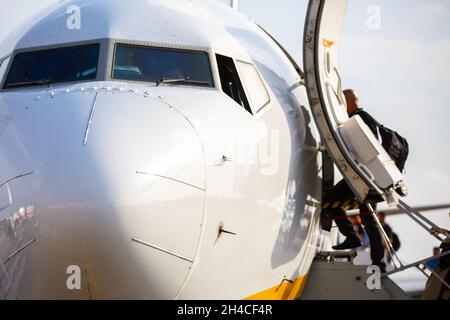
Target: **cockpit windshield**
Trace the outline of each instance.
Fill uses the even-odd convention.
[[[158,85],[163,83],[193,85],[198,86],[213,87],[213,80],[208,53],[205,52],[171,49],[116,44],[114,64],[112,78],[116,79],[133,81],[154,82]]]
[[[100,46],[99,44],[86,45],[74,47],[69,47],[19,53],[15,57],[4,85],[4,89],[9,89],[23,87],[28,87],[42,85],[49,85],[55,83],[72,82],[94,80],[97,78],[97,74]]]

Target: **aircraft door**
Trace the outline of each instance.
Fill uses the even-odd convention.
[[[361,202],[366,198],[372,190],[382,195],[392,206],[398,202],[398,195],[394,190],[403,184],[403,176],[387,153],[365,123],[357,115],[349,119],[346,110],[346,104],[342,86],[342,81],[338,67],[338,51],[343,22],[347,6],[347,0],[310,0],[305,23],[303,50],[306,86],[310,103],[316,123],[321,134],[322,140],[334,162]]]

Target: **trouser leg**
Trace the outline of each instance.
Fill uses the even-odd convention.
[[[346,180],[342,180],[337,184],[325,195],[324,199],[324,203],[329,203],[329,206],[331,207],[337,202],[341,202],[349,200],[353,200],[355,197],[353,193],[348,185],[345,181]],[[323,214],[331,216],[334,220],[339,230],[343,235],[347,237],[352,236],[356,236],[352,223],[346,217],[346,213],[344,209],[340,207],[336,208],[330,208],[323,211]]]
[[[327,210],[327,214],[329,214],[334,220],[339,230],[345,237],[349,237],[356,236],[356,232],[355,232],[352,224],[346,216],[346,212],[344,209],[340,208],[335,208],[337,209],[333,209]]]
[[[380,262],[384,259],[385,248],[383,244],[381,233],[378,224],[375,220],[369,209],[364,205],[362,205],[360,210],[361,218],[363,224],[368,235],[370,243],[370,252],[371,258],[374,263]],[[375,205],[371,205],[376,209]]]

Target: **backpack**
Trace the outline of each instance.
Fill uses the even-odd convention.
[[[406,139],[396,132],[384,126],[379,124],[378,128],[382,139],[382,145],[387,152],[395,163],[399,170],[403,172],[405,165],[409,152],[409,145]]]
[[[406,139],[396,132],[388,128],[381,124],[366,112],[362,109],[358,109],[355,114],[359,115],[365,123],[369,126],[372,131],[377,137],[377,134],[373,131],[377,128],[380,135],[382,139],[382,145],[383,147],[395,163],[399,170],[403,172],[405,165],[409,152],[409,145]]]

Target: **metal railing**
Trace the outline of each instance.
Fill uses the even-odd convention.
[[[450,255],[450,251],[445,252],[407,265],[403,264],[395,252],[392,243],[384,230],[372,206],[369,203],[367,206],[369,209],[378,226],[389,255],[391,256],[392,261],[396,260],[399,266],[394,263],[395,270],[383,274],[384,278],[411,268],[416,268],[424,274],[428,278],[434,276],[446,287],[450,290],[450,284],[448,283],[431,268],[426,263]],[[405,212],[410,218],[434,237],[441,242],[443,242],[450,239],[450,234],[448,230],[441,228],[421,214],[419,211],[411,207],[402,201],[400,199],[398,206],[398,208]],[[429,270],[431,274],[429,276],[420,266],[422,265]]]

